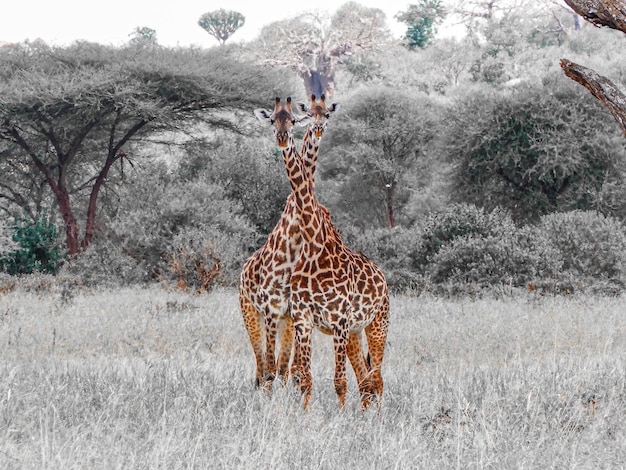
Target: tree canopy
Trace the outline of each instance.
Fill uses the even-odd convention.
[[[552,87],[550,93],[539,89],[522,88],[510,94],[501,94],[491,99],[483,95],[470,97],[450,114],[451,129],[447,152],[455,164],[453,183],[456,200],[473,203],[489,210],[499,207],[509,209],[517,221],[525,222],[556,211],[599,209],[599,197],[605,184],[621,180],[626,156],[626,146],[619,146],[618,133],[602,131],[608,118],[595,103],[585,100],[583,95],[571,86]]]
[[[334,94],[336,85],[335,80],[336,67],[348,58],[365,51],[374,49],[389,39],[389,32],[385,23],[385,14],[379,9],[365,7],[355,2],[346,2],[330,18],[317,14],[304,14],[288,20],[275,22],[264,27],[260,34],[261,48],[260,53],[265,64],[288,67],[295,71],[304,80],[305,96],[326,94],[329,98]]]
[[[415,189],[416,183],[406,178],[406,174],[419,167],[427,157],[425,150],[435,133],[431,110],[432,103],[423,95],[409,97],[395,90],[385,87],[372,87],[356,92],[340,111],[328,133],[323,149],[332,149],[333,158],[320,164],[322,174],[326,177],[335,176],[342,179],[344,183],[337,205],[358,215],[358,219],[376,222],[382,226],[392,227],[396,225],[398,207],[409,198],[409,191]]]
[[[395,17],[398,21],[405,23],[407,27],[406,39],[408,48],[412,49],[416,47],[424,48],[434,36],[436,25],[442,22],[446,14],[445,8],[440,0],[421,0],[416,4],[410,4],[406,11],[399,12]]]
[[[162,48],[114,48],[88,43],[77,43],[67,48],[57,47],[18,45],[0,48],[0,164],[3,177],[0,189],[0,198],[27,209],[33,200],[23,192],[32,187],[24,181],[41,181],[52,193],[63,220],[67,249],[71,255],[88,245],[96,229],[97,198],[114,165],[131,158],[130,142],[152,132],[185,126],[190,120],[201,118],[215,125],[224,125],[223,118],[212,113],[227,108],[246,109],[266,103],[268,97],[279,93],[283,80],[270,70],[240,63],[225,50],[173,50]],[[85,211],[85,229],[81,238],[77,220],[79,207]]]
[[[205,13],[199,18],[198,23],[200,27],[201,27],[218,40],[220,44],[224,44],[236,31],[244,25],[245,21],[245,17],[240,13],[235,11],[222,9]]]

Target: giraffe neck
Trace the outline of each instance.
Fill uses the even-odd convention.
[[[300,152],[303,162],[305,174],[314,188],[315,184],[315,173],[320,139],[316,137],[310,126],[308,126],[302,142],[302,147]]]
[[[287,145],[282,152],[284,163],[292,189],[293,198],[295,203],[298,214],[303,241],[310,244],[321,245],[324,240],[323,231],[325,226],[318,202],[314,192],[312,176],[309,171],[310,169],[305,161],[298,153],[293,144],[293,140],[291,138]],[[307,155],[308,160],[312,155]]]

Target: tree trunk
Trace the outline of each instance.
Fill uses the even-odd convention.
[[[305,91],[307,96],[315,95],[317,98],[323,94],[328,98],[333,97],[335,86],[335,70],[336,62],[332,57],[321,54],[316,60],[314,66],[307,66],[303,64],[299,65],[298,72],[304,81]]]
[[[386,191],[385,195],[386,205],[386,213],[387,223],[389,227],[393,228],[396,224],[393,204],[394,200],[394,188],[392,184],[386,184]]]
[[[92,188],[88,205],[85,235],[81,243],[81,248],[84,249],[89,245],[95,233],[96,229],[97,199],[101,188],[105,181],[111,167],[115,161],[125,156],[124,152],[120,152],[116,155],[108,158],[104,166],[95,180]]]
[[[53,189],[59,206],[59,209],[63,218],[65,228],[66,240],[66,245],[68,254],[71,255],[75,254],[79,252],[79,242],[78,227],[76,219],[73,214],[71,207],[69,194],[67,190],[64,186],[58,186]]]

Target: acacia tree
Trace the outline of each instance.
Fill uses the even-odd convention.
[[[386,41],[388,37],[388,31],[385,25],[385,14],[379,9],[365,7],[355,2],[347,2],[338,9],[329,20],[318,14],[306,14],[286,21],[276,22],[264,27],[260,36],[261,54],[266,65],[288,67],[295,71],[303,80],[306,96],[325,94],[328,98],[334,94],[336,67],[348,58],[365,51],[373,49]]]
[[[1,170],[0,199],[25,207],[30,205],[30,185],[22,182],[39,178],[44,187],[50,190],[63,221],[67,254],[74,254],[88,246],[96,230],[98,197],[114,166],[127,160],[131,157],[130,143],[157,131],[182,127],[192,120],[201,118],[217,125],[223,125],[223,116],[215,117],[211,111],[230,107],[247,109],[265,103],[267,97],[277,93],[282,79],[265,70],[239,63],[222,50],[210,51],[152,48],[129,48],[119,49],[88,43],[78,43],[66,48],[16,46],[0,48],[0,159]],[[82,237],[78,219],[85,220]],[[85,209],[84,219],[76,212]]]
[[[220,44],[224,44],[236,31],[244,25],[245,21],[245,17],[240,12],[221,9],[214,11],[205,13],[198,19],[198,25],[218,40]]]

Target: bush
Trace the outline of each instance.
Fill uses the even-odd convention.
[[[519,229],[512,224],[498,234],[479,235],[475,234],[461,236],[443,247],[433,257],[427,270],[429,278],[432,282],[442,284],[447,283],[466,284],[481,288],[491,286],[507,285],[511,287],[526,287],[550,276],[559,268],[549,244],[542,243],[533,229],[529,227]]]
[[[592,211],[571,211],[573,212],[551,214],[542,217],[537,229],[552,244],[562,268],[557,274],[557,280],[570,290],[583,289],[599,290],[606,292],[618,292],[624,288],[626,261],[626,236],[624,224],[618,219]]]
[[[218,227],[208,225],[203,227],[186,227],[176,234],[168,245],[164,261],[159,267],[160,279],[175,281],[177,286],[185,290],[190,289],[200,293],[208,291],[214,283],[233,285],[237,283],[244,262],[248,254],[247,247],[253,242],[246,230],[226,232]]]
[[[444,247],[460,237],[475,236],[479,237],[498,236],[509,229],[512,222],[508,214],[501,209],[497,208],[490,212],[471,204],[453,204],[444,211],[434,213],[427,217],[423,230],[413,255],[413,266],[423,272],[432,261],[434,256]]]
[[[290,189],[280,152],[276,151],[274,140],[263,141],[239,138],[208,143],[201,142],[188,145],[186,158],[182,160],[178,171],[179,177],[191,181],[198,181],[222,186],[222,197],[241,203],[241,212],[256,228],[261,233],[267,234],[273,229],[283,210],[286,199],[290,193]]]
[[[0,251],[0,270],[12,275],[23,274],[29,274],[37,272],[56,274],[64,255],[58,242],[58,234],[54,222],[44,214],[35,220],[31,220],[23,218],[16,218],[14,224],[9,230],[13,232],[12,237],[13,244],[9,245],[3,244],[6,248]]]
[[[551,275],[559,267],[551,251],[552,247],[540,238],[536,231],[530,227],[518,228],[507,213],[500,208],[489,212],[468,204],[457,204],[452,206],[445,212],[432,215],[427,221],[417,253],[416,261],[430,282],[437,284],[470,284],[474,287],[482,287],[505,284],[513,287],[526,286],[533,281]]]
[[[254,242],[255,230],[243,215],[241,207],[237,202],[224,198],[224,189],[218,185],[203,182],[199,180],[187,181],[162,175],[139,178],[124,187],[119,211],[96,235],[87,250],[74,258],[67,268],[70,274],[80,275],[86,285],[101,284],[127,284],[151,282],[158,280],[172,281],[197,290],[206,290],[206,279],[215,259],[220,261],[219,276],[212,276],[211,281],[229,285],[235,284],[242,265]],[[197,279],[197,272],[208,271]]]

